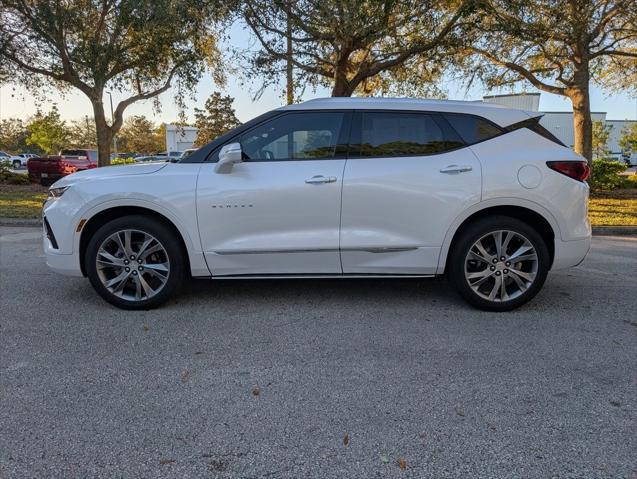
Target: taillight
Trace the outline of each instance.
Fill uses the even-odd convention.
[[[578,181],[584,181],[590,176],[590,167],[586,161],[550,161],[546,163],[548,167],[554,170]]]

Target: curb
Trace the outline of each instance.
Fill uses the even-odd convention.
[[[637,226],[601,226],[597,227],[592,227],[592,234],[595,236],[602,236],[606,235],[611,236],[637,236]]]
[[[637,226],[601,226],[592,228],[592,234],[595,236],[602,236],[606,235],[611,236],[637,236]],[[38,227],[42,226],[42,219],[6,218],[0,217],[0,226],[21,227]]]
[[[8,218],[0,217],[0,226],[26,227],[37,227],[42,226],[42,219],[20,218]]]

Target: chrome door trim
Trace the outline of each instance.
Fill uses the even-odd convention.
[[[384,247],[362,248],[327,248],[305,249],[291,249],[269,250],[220,250],[212,252],[218,255],[231,255],[254,254],[276,254],[299,253],[307,253],[336,252],[340,251],[355,252],[380,253],[387,253],[411,251],[421,248],[417,246],[410,246],[408,247]]]

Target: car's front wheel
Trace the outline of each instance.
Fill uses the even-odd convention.
[[[13,168],[16,169],[20,169],[22,165],[21,161],[17,160],[14,160],[13,163]]]
[[[451,251],[449,266],[450,279],[462,297],[471,304],[481,309],[491,311],[507,311],[519,307],[534,297],[541,288],[546,278],[550,263],[549,251],[541,235],[534,229],[522,221],[505,216],[483,218],[471,224],[461,232]]]
[[[180,286],[185,275],[185,256],[181,243],[173,230],[160,221],[146,216],[131,215],[112,220],[98,229],[88,243],[85,258],[85,270],[90,281],[98,293],[108,302],[123,309],[149,309],[159,306],[170,298]]]

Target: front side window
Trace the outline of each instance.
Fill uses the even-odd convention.
[[[292,113],[283,115],[258,126],[242,135],[240,141],[245,161],[266,161],[316,159],[325,159],[334,158],[337,154],[337,147],[344,114],[339,112],[307,112],[303,113]]]
[[[363,112],[360,124],[360,142],[351,146],[351,156],[372,157],[417,156],[440,153],[464,146],[460,138],[447,126],[438,121],[433,114],[413,112]]]

